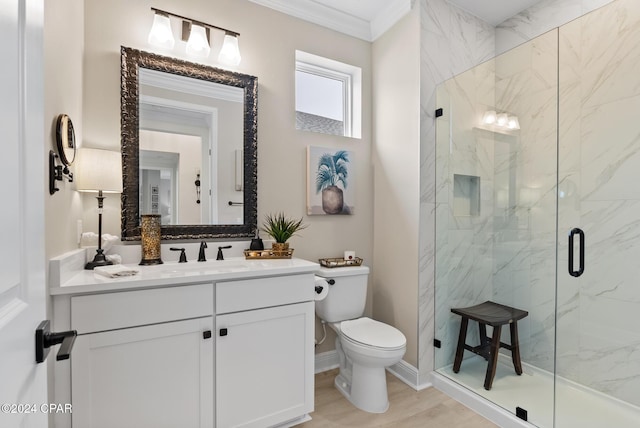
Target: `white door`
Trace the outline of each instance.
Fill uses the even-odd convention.
[[[4,428],[23,427],[47,427],[47,409],[42,406],[46,401],[46,366],[35,362],[35,329],[45,316],[44,191],[45,187],[44,164],[43,76],[42,39],[43,17],[43,0],[0,0],[0,54],[3,62],[0,68],[0,148],[4,180],[0,192],[0,296],[0,426]]]

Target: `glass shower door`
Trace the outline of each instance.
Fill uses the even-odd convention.
[[[436,371],[537,426],[553,427],[555,341],[556,233],[558,48],[557,31],[552,31],[451,79],[440,85],[437,94],[437,106],[442,108],[442,116],[436,119],[436,318],[436,339],[441,342],[435,353]],[[450,310],[475,305],[489,301],[528,311],[528,316],[518,322],[520,352],[524,373],[519,376],[515,373],[510,350],[501,350],[494,380],[490,390],[483,388],[487,364],[483,357],[466,350],[459,373],[455,373],[452,366],[457,345],[461,318]],[[478,323],[470,321],[466,343],[472,346],[481,344]],[[503,328],[501,341],[510,344],[509,328]]]
[[[559,33],[560,64],[559,71],[559,169],[558,260],[557,373],[556,427],[637,427],[640,423],[640,121],[640,6],[636,0],[618,0],[560,28]],[[570,230],[583,230],[584,239],[576,231],[570,246]],[[584,271],[581,275],[580,256],[584,258]],[[572,251],[573,264],[568,263]]]

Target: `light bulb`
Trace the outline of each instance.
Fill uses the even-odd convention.
[[[507,126],[508,121],[508,117],[507,114],[503,113],[497,115],[496,122],[497,125],[503,127],[503,126]]]
[[[156,12],[154,16],[154,19],[152,27],[149,33],[148,40],[149,44],[165,48],[172,49],[175,43],[171,27],[170,19],[168,15],[163,14]]]
[[[236,66],[240,63],[241,59],[239,49],[237,36],[226,33],[224,38],[224,42],[218,57],[219,62],[227,65]]]
[[[496,112],[492,110],[489,110],[484,113],[483,119],[483,123],[488,125],[493,124],[496,122]]]
[[[520,127],[518,119],[516,116],[509,116],[508,119],[507,127],[510,129],[515,130],[520,129]]]
[[[191,28],[190,35],[187,43],[186,52],[191,55],[201,57],[207,57],[210,52],[210,48],[207,36],[205,27],[192,22]]]

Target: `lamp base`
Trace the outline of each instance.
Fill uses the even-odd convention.
[[[86,270],[93,270],[95,267],[102,266],[112,265],[114,263],[106,259],[105,255],[103,253],[104,249],[97,249],[96,252],[94,259],[86,264],[85,267]]]

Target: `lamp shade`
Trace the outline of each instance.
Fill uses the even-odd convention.
[[[238,40],[237,36],[229,34],[225,34],[223,45],[219,54],[218,58],[219,62],[225,64],[233,66],[239,65],[241,58],[239,49]]]
[[[156,12],[154,16],[153,24],[148,37],[148,42],[152,45],[158,46],[170,49],[174,47],[175,42],[172,30],[169,16],[161,13]]]
[[[210,48],[206,31],[205,27],[194,23],[192,23],[191,28],[190,35],[187,43],[186,52],[191,55],[202,57],[207,57],[210,52]]]
[[[102,191],[106,193],[122,193],[122,161],[120,152],[99,149],[87,148],[79,148],[75,169],[74,179],[76,183],[76,190],[83,192],[95,192]]]

